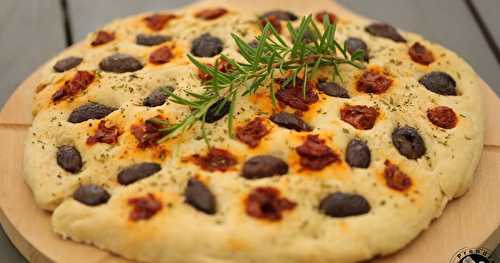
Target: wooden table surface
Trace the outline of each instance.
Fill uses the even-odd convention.
[[[82,39],[87,33],[91,32],[115,18],[146,11],[177,8],[195,1],[194,0],[23,0],[2,0],[2,8],[0,8],[0,107],[5,103],[18,84],[40,65],[69,45]],[[500,95],[500,4],[500,0],[379,0],[375,1],[365,0],[336,0],[347,7],[368,17],[388,22],[409,31],[416,32],[431,40],[442,44],[460,54],[469,62],[496,93]],[[18,263],[26,261],[11,244],[6,236],[0,230],[0,262]],[[500,248],[495,253],[500,256]],[[304,0],[305,5],[310,0]]]

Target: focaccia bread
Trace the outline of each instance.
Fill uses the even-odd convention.
[[[297,26],[302,15],[279,10],[257,14],[222,7],[146,14],[118,20],[89,35],[81,44],[64,52],[48,63],[36,92],[33,111],[35,117],[26,142],[25,155],[25,178],[40,208],[52,211],[53,230],[65,238],[93,245],[130,259],[145,262],[277,262],[355,262],[394,252],[406,245],[440,215],[448,201],[466,192],[472,181],[483,145],[484,121],[478,78],[472,69],[456,54],[417,35],[400,31],[387,24],[370,22],[356,17],[344,17],[320,10],[312,16],[318,21],[325,16],[337,23],[336,39],[352,54],[357,50],[365,50],[364,69],[340,65],[341,80],[331,78],[331,68],[320,69],[317,78],[308,80],[306,93],[296,87],[282,86],[279,80],[263,83],[271,88],[260,88],[257,93],[239,97],[234,112],[235,138],[228,136],[228,105],[221,105],[207,114],[203,130],[199,122],[175,138],[162,140],[161,124],[150,121],[154,116],[174,125],[188,116],[191,108],[170,101],[166,89],[181,97],[189,97],[189,92],[202,93],[206,77],[185,55],[190,53],[203,63],[222,66],[215,60],[222,54],[239,61],[242,57],[230,34],[234,33],[250,43],[261,33],[262,20],[270,21],[289,42],[285,21]],[[278,104],[274,107],[268,90],[275,90]],[[204,143],[207,136],[211,149]]]

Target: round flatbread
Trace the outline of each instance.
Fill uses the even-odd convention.
[[[115,21],[89,36],[80,44],[54,58],[46,67],[35,97],[33,112],[35,117],[26,142],[25,157],[25,178],[40,208],[52,211],[53,230],[65,238],[94,245],[127,258],[146,262],[355,262],[394,252],[406,245],[439,216],[448,201],[466,192],[471,183],[483,146],[483,112],[477,75],[463,60],[452,52],[417,35],[400,31],[390,25],[318,12],[312,16],[320,21],[324,16],[337,23],[337,41],[345,45],[349,53],[364,49],[365,69],[341,65],[342,80],[332,78],[332,68],[320,69],[316,77],[308,82],[306,90],[276,81],[261,84],[275,89],[278,104],[274,107],[267,88],[259,89],[255,94],[239,97],[234,112],[235,137],[228,136],[228,103],[221,101],[208,113],[202,130],[200,122],[173,139],[162,140],[164,123],[151,121],[153,117],[172,124],[182,121],[191,111],[189,107],[171,102],[169,93],[188,98],[188,92],[202,93],[206,77],[185,56],[190,53],[203,63],[215,65],[220,53],[239,61],[243,59],[230,34],[234,33],[250,43],[261,33],[259,19],[272,22],[286,41],[290,41],[285,22],[298,26],[301,15],[280,10],[251,14],[221,7],[202,9],[140,15]],[[210,141],[211,149],[207,148],[202,131]]]

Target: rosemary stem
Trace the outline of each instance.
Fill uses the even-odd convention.
[[[230,138],[234,138],[233,127],[236,103],[239,97],[254,94],[263,86],[268,86],[273,106],[277,106],[275,93],[272,83],[266,83],[276,77],[285,78],[281,86],[295,85],[298,77],[303,79],[302,96],[306,96],[307,83],[314,78],[314,74],[322,67],[332,71],[333,79],[337,77],[342,81],[340,66],[344,64],[360,69],[364,67],[363,63],[364,51],[357,51],[349,55],[346,48],[335,40],[336,24],[331,24],[327,16],[323,17],[323,33],[317,27],[311,15],[303,18],[298,28],[294,28],[290,22],[286,25],[292,39],[290,46],[269,22],[262,30],[262,35],[255,38],[259,41],[256,49],[252,47],[237,35],[231,34],[245,62],[237,62],[223,54],[219,57],[231,65],[231,69],[219,70],[222,61],[217,60],[214,67],[207,66],[189,54],[189,59],[198,69],[211,76],[211,80],[204,83],[205,92],[201,94],[186,92],[192,99],[183,98],[166,90],[164,91],[172,102],[190,107],[192,112],[177,124],[171,125],[160,123],[167,128],[160,130],[166,134],[160,141],[161,142],[176,136],[190,128],[198,121],[204,121],[210,107],[218,101],[231,102],[228,114],[228,133]],[[204,123],[202,123],[201,132],[206,144],[210,147]],[[308,38],[312,35],[312,39]]]

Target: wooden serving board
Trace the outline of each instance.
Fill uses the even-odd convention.
[[[0,158],[0,221],[14,244],[29,261],[38,263],[45,262],[97,263],[104,262],[120,263],[130,262],[110,253],[85,245],[63,240],[53,233],[50,224],[50,214],[41,210],[36,206],[29,188],[25,185],[22,175],[24,139],[32,120],[31,111],[32,98],[40,76],[40,71],[37,71],[21,84],[0,113],[0,140],[3,152]],[[433,222],[428,230],[424,232],[409,245],[396,254],[373,260],[380,263],[393,262],[427,262],[436,263],[449,262],[454,253],[464,247],[475,247],[482,246],[492,250],[500,241],[500,190],[500,132],[500,124],[497,112],[500,108],[500,100],[483,81],[479,90],[484,94],[487,118],[485,145],[481,161],[476,173],[474,185],[466,195],[450,203],[441,217]],[[257,11],[275,8],[280,8],[302,12],[315,12],[321,10],[329,10],[341,16],[355,16],[353,13],[338,5],[327,0],[306,1],[302,0],[257,0],[249,1],[227,0],[210,0],[197,3],[193,6],[210,5],[235,7],[244,10]]]

